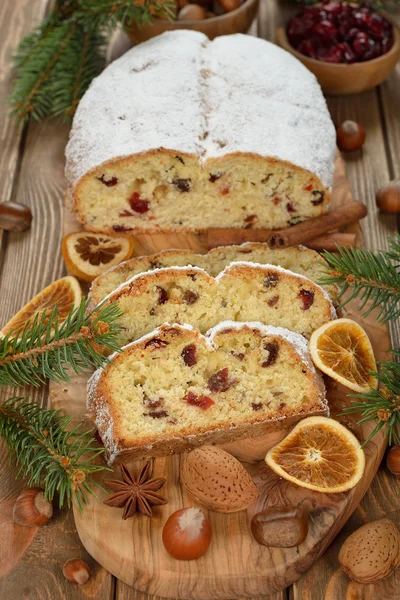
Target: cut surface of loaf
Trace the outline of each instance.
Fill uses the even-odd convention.
[[[215,279],[198,267],[173,267],[158,269],[137,275],[108,296],[105,303],[117,303],[122,311],[120,322],[123,329],[122,339],[124,343],[137,339],[165,322],[187,323],[204,332],[225,320],[242,321],[257,320],[267,324],[284,327],[308,337],[315,329],[336,317],[334,306],[325,291],[310,280],[280,267],[243,262],[235,262],[228,266]]]
[[[176,266],[197,266],[203,269],[210,275],[215,277],[227,266],[232,262],[242,261],[279,266],[309,278],[316,283],[321,278],[325,261],[318,253],[303,246],[297,246],[284,249],[270,249],[267,243],[247,243],[240,245],[234,245],[214,248],[205,254],[197,254],[189,250],[167,250],[147,256],[136,257],[122,263],[108,270],[92,283],[90,291],[92,306],[99,304],[104,298],[118,287],[136,275],[157,268],[162,268]],[[323,286],[333,300],[338,294],[336,286]]]
[[[86,229],[110,233],[117,231],[191,231],[213,227],[283,228],[321,214],[328,209],[333,175],[336,135],[323,94],[315,77],[297,59],[272,43],[246,35],[219,36],[211,42],[204,34],[193,31],[174,31],[165,33],[135,47],[110,65],[94,80],[78,106],[66,152],[67,161],[66,174],[75,200],[79,218]]]
[[[307,342],[303,337],[282,328],[267,327],[259,323],[223,322],[208,332],[206,336],[187,326],[166,324],[124,348],[92,376],[88,383],[88,410],[97,427],[110,463],[129,452],[132,457],[149,455],[156,456],[179,452],[207,443],[214,444],[257,435],[288,426],[309,415],[328,413],[324,385],[309,356]]]

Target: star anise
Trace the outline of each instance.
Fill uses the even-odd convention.
[[[167,500],[156,493],[166,482],[166,478],[161,478],[151,479],[153,465],[152,461],[148,461],[141,470],[137,478],[135,478],[124,464],[121,464],[121,470],[123,481],[119,480],[107,480],[105,482],[115,493],[103,502],[104,504],[114,507],[125,508],[122,517],[124,520],[133,516],[136,512],[140,512],[151,518],[152,514],[152,506],[166,504]]]

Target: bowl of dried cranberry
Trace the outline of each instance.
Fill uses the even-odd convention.
[[[333,95],[347,95],[365,91],[378,85],[391,73],[400,55],[400,31],[392,21],[373,10],[371,6],[365,3],[356,5],[334,0],[326,0],[321,4],[306,6],[294,17],[289,22],[286,28],[282,27],[278,28],[276,38],[277,43],[296,57],[310,70],[315,74],[324,92]]]

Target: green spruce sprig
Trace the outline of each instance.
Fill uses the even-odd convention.
[[[16,51],[14,58],[15,84],[11,99],[12,113],[24,123],[30,116],[39,121],[48,116],[61,116],[67,120],[73,115],[80,99],[93,79],[101,72],[105,65],[104,50],[111,31],[119,24],[123,26],[129,22],[146,23],[162,12],[167,15],[172,15],[173,0],[57,0],[51,13],[34,31],[23,39]]]
[[[337,253],[324,252],[323,256],[328,263],[325,274],[319,281],[323,284],[339,284],[340,290],[341,307],[354,298],[359,298],[361,302],[361,310],[364,317],[368,315],[373,309],[378,309],[377,319],[382,322],[399,319],[400,313],[400,234],[389,240],[390,251],[379,251],[375,253],[365,248],[344,248],[338,247]]]
[[[364,443],[364,445],[377,433],[382,429],[386,427],[389,444],[400,444],[400,363],[393,361],[386,362],[378,363],[379,371],[373,374],[378,380],[382,387],[379,389],[373,389],[365,394],[355,394],[351,396],[361,399],[363,401],[353,403],[351,406],[344,408],[343,413],[348,414],[360,413],[362,417],[358,423],[362,423],[370,421],[376,421],[376,426]],[[400,351],[393,351],[395,358],[400,359]]]
[[[88,313],[88,301],[82,300],[78,307],[70,311],[65,321],[60,323],[57,304],[52,311],[44,311],[41,315],[37,314],[33,320],[27,322],[24,328],[17,332],[12,332],[0,340],[0,386],[22,386],[27,385],[40,386],[48,380],[55,381],[69,381],[68,368],[72,368],[76,374],[82,374],[94,368],[100,367],[107,353],[118,351],[120,330],[119,321],[121,313],[117,305],[100,306]]]
[[[52,502],[56,493],[58,494],[60,508],[66,505],[70,508],[73,497],[81,511],[88,500],[88,495],[95,495],[95,487],[102,489],[98,483],[91,479],[91,475],[107,468],[100,464],[93,464],[94,460],[105,451],[95,444],[92,431],[84,430],[81,425],[71,428],[72,418],[68,415],[63,415],[61,411],[46,409],[21,397],[11,397],[0,406],[0,436],[16,459],[19,469],[16,476],[29,476],[29,486],[43,486],[45,497]]]

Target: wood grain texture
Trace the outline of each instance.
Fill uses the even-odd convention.
[[[367,466],[363,482],[348,494],[331,496],[300,489],[280,479],[269,470],[261,459],[269,448],[286,434],[283,430],[278,436],[265,436],[254,440],[225,445],[226,449],[248,462],[247,467],[261,491],[260,500],[246,511],[229,515],[218,514],[208,511],[213,528],[213,543],[207,555],[192,563],[176,561],[167,555],[161,541],[161,531],[167,517],[174,511],[195,504],[179,484],[180,455],[155,459],[154,476],[166,476],[165,494],[169,501],[167,508],[157,510],[151,521],[140,516],[122,522],[120,509],[111,509],[92,498],[83,516],[75,512],[75,521],[83,544],[93,557],[121,580],[144,592],[170,598],[229,599],[239,595],[248,597],[285,588],[298,578],[312,564],[328,545],[359,502],[369,485],[378,467],[385,445],[380,435],[366,447]],[[300,548],[283,550],[263,548],[253,540],[249,530],[250,516],[266,507],[292,503],[301,505],[310,511],[310,534]],[[51,399],[53,407],[67,409],[78,422],[86,419],[86,378],[75,376],[70,384],[51,384]],[[363,323],[373,343],[377,357],[383,360],[387,355],[389,341],[386,328],[376,323],[373,317]],[[339,154],[336,160],[337,166],[332,196],[333,208],[346,204],[352,199]],[[176,236],[168,235],[151,236],[144,234],[137,237],[140,250],[149,249],[154,242],[154,249],[176,247]],[[331,382],[328,393],[329,403],[334,414],[338,413],[349,400],[344,389]],[[179,236],[189,247],[198,246],[203,250],[201,236]],[[371,429],[370,423],[362,430],[358,429],[359,438],[364,440]],[[79,227],[68,213],[66,221],[67,227],[73,230]],[[353,318],[360,319],[353,305],[348,310]],[[99,474],[98,479],[102,485],[111,475]],[[136,471],[143,461],[129,462]],[[360,234],[359,224],[351,226]],[[347,423],[354,429],[354,418]],[[119,477],[119,467],[114,467],[115,474]],[[106,494],[100,494],[102,500]]]

